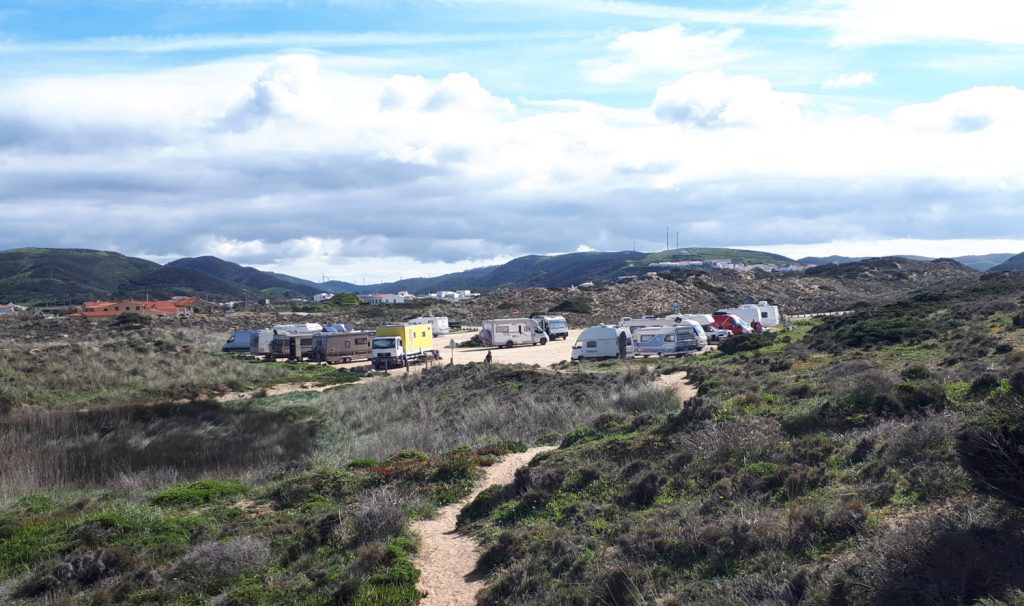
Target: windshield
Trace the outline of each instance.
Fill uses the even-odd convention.
[[[583,347],[583,342],[581,341],[576,341],[572,347],[572,349],[582,349]]]
[[[376,349],[385,349],[395,347],[398,339],[395,337],[391,337],[389,338],[375,338],[372,343],[372,347]]]
[[[567,328],[567,323],[563,320],[553,320],[548,323],[549,329],[563,329]]]

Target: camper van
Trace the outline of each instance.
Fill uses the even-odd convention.
[[[550,338],[543,330],[535,320],[526,318],[516,318],[512,319],[506,319],[484,320],[479,336],[485,346],[495,346],[499,348],[521,345],[546,345]]]
[[[372,331],[363,331],[361,332],[322,332],[313,336],[313,342],[309,357],[313,361],[331,364],[348,363],[357,360],[371,359],[371,343],[376,333]]]
[[[413,364],[422,362],[430,358],[436,359],[440,358],[440,352],[434,349],[433,336],[431,327],[424,325],[399,324],[382,326],[376,329],[376,334],[371,343],[371,351],[373,366],[377,370],[403,366],[407,363]]]
[[[315,334],[324,334],[322,333],[317,333],[313,334],[308,334],[292,335],[288,337],[288,352],[287,356],[290,361],[303,361],[308,357],[313,347],[313,341]]]
[[[607,325],[600,325],[585,329],[579,336],[572,349],[571,357],[572,361],[588,360],[612,359],[621,357],[629,358],[634,356],[634,348],[630,328]]]
[[[628,327],[632,331],[644,328],[665,328],[681,326],[689,326],[699,342],[701,348],[707,346],[708,342],[708,338],[701,324],[696,321],[688,319],[682,315],[678,314],[659,318],[651,316],[647,316],[636,319],[625,317],[620,319],[619,326]]]
[[[273,330],[268,329],[255,331],[250,336],[249,354],[255,356],[265,356],[269,355],[272,341],[274,336]]]
[[[569,334],[567,322],[563,316],[554,316],[538,315],[531,318],[536,321],[542,330],[547,333],[551,340],[555,340],[559,338],[566,340]]]
[[[688,326],[674,326],[672,327],[662,327],[644,328],[633,332],[633,343],[634,355],[643,357],[656,356],[660,357],[667,356],[680,356],[699,352],[703,347],[692,329]]]
[[[732,314],[737,316],[749,324],[759,321],[765,327],[773,327],[781,325],[781,315],[777,306],[769,305],[767,301],[760,301],[756,304],[744,304],[734,308],[727,308],[716,311],[716,315]]]
[[[273,326],[273,336],[269,344],[267,358],[277,358],[286,357],[293,360],[301,360],[312,346],[312,336],[323,331],[323,326],[315,323],[308,323],[304,324],[282,325]],[[299,338],[298,342],[294,346],[292,342],[293,338]]]
[[[252,336],[258,331],[246,330],[238,330],[233,332],[231,336],[226,340],[222,347],[221,351],[227,353],[240,353],[247,354],[250,350],[250,343]]]
[[[450,333],[449,318],[444,316],[439,317],[433,316],[423,316],[408,321],[408,324],[417,325],[428,325],[431,327],[434,337],[436,337]]]

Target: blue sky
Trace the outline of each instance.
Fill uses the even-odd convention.
[[[446,272],[532,253],[660,247],[666,225],[688,245],[748,246],[792,254],[957,254],[1024,251],[1024,165],[1016,151],[1024,131],[1024,9],[1009,0],[979,0],[968,6],[949,0],[806,0],[799,2],[635,2],[628,0],[495,0],[268,2],[240,0],[179,2],[90,2],[7,2],[0,13],[0,248],[35,245],[107,248],[160,260],[205,253],[297,275],[368,281]]]

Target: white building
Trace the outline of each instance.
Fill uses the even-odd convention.
[[[332,299],[335,295],[332,293],[321,293],[314,295],[313,300],[316,303],[320,303],[327,300]]]

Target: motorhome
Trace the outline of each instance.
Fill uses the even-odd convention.
[[[323,326],[316,323],[306,323],[304,324],[280,325],[272,327],[273,336],[269,345],[267,357],[272,358],[286,357],[295,360],[301,360],[312,346],[312,336],[323,331]],[[293,338],[299,338],[298,342],[294,346],[292,342]]]
[[[253,335],[258,331],[246,330],[237,330],[228,338],[222,346],[221,351],[227,353],[249,353],[250,349],[250,342]]]
[[[756,304],[744,304],[734,308],[726,308],[715,311],[716,315],[732,314],[737,316],[749,324],[759,321],[765,327],[773,327],[781,325],[781,315],[777,306],[769,305],[767,301],[760,301]]]
[[[569,331],[567,323],[563,316],[558,316],[538,315],[531,318],[537,322],[541,329],[547,333],[551,340],[555,340],[559,338],[565,340],[569,335]]]
[[[703,347],[693,330],[688,326],[681,326],[643,328],[632,332],[634,355],[643,357],[656,356],[674,356],[678,357],[699,352]]]
[[[411,364],[423,362],[429,358],[438,359],[441,355],[434,347],[432,329],[426,325],[399,324],[382,326],[376,329],[376,337],[371,340],[371,357],[374,368],[378,370],[403,366],[407,363]]]
[[[450,333],[449,318],[444,316],[423,316],[408,321],[409,324],[416,325],[430,325],[434,337],[436,337]]]
[[[329,364],[348,363],[353,361],[370,359],[372,351],[371,342],[376,335],[375,331],[361,331],[357,332],[323,332],[314,335],[312,347],[309,356],[310,360]]]
[[[584,360],[595,360],[633,357],[634,349],[631,332],[628,327],[605,325],[601,325],[588,328],[581,332],[572,348],[571,359],[575,361]]]
[[[275,334],[272,329],[265,329],[263,330],[255,331],[250,335],[249,348],[249,354],[255,356],[266,356],[270,353],[271,343]]]
[[[619,326],[628,327],[633,331],[644,328],[665,328],[679,326],[689,326],[696,337],[702,348],[708,345],[708,338],[701,324],[694,320],[688,319],[682,315],[677,314],[672,316],[660,317],[646,316],[639,318],[624,317],[620,319]]]
[[[550,338],[540,327],[537,321],[527,318],[514,318],[510,319],[484,320],[479,336],[485,346],[494,346],[500,348],[521,345],[546,345]]]
[[[288,352],[287,356],[290,361],[302,361],[307,359],[313,347],[313,340],[315,335],[325,333],[315,333],[313,334],[304,334],[292,335],[288,337]]]

